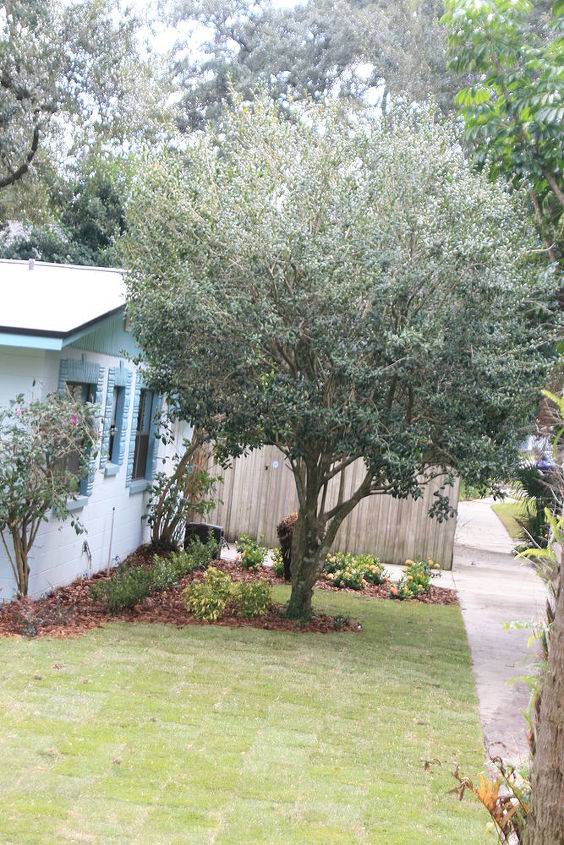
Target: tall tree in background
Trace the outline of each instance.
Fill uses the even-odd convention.
[[[445,8],[441,0],[311,0],[292,9],[275,9],[268,0],[169,0],[169,14],[171,22],[204,25],[209,32],[209,38],[198,52],[190,49],[186,58],[187,41],[177,43],[174,66],[175,83],[182,92],[180,122],[186,127],[200,127],[208,121],[218,119],[232,89],[247,98],[261,85],[286,109],[290,100],[319,99],[330,95],[361,102],[367,93],[378,94],[406,92],[412,100],[425,100],[431,93],[442,108],[449,111],[456,90],[454,76],[446,70],[446,35],[438,21]]]
[[[561,274],[564,240],[564,136],[562,130],[564,119],[564,1],[533,4],[525,0],[447,0],[447,12],[443,21],[448,26],[453,68],[477,74],[478,80],[473,86],[462,90],[457,98],[466,125],[466,136],[474,148],[478,164],[485,167],[493,176],[502,175],[514,185],[527,190],[532,214],[544,246],[545,259]],[[564,842],[564,759],[562,755],[564,731],[564,589],[561,560],[554,583],[554,606],[549,610],[548,663],[536,725],[537,744],[532,763],[532,789],[531,812],[528,818],[528,844],[533,845],[553,845]],[[562,411],[564,407],[561,398],[554,396]]]
[[[140,58],[137,42],[139,22],[134,16],[119,7],[117,0],[77,0],[68,4],[58,0],[6,0],[0,8],[0,191],[8,189],[25,178],[40,152],[55,131],[74,155],[85,147],[99,149],[108,144],[120,145],[135,138],[160,131],[163,120],[163,94],[148,61]]]
[[[44,210],[50,219],[37,221],[29,225],[19,224],[17,228],[7,226],[3,231],[0,226],[0,257],[12,259],[34,259],[52,262],[102,266],[120,266],[119,239],[125,229],[125,206],[134,165],[130,157],[93,154],[80,159],[67,176],[53,175],[48,184]]]
[[[456,99],[465,123],[466,138],[473,147],[477,162],[487,168],[493,177],[503,175],[515,185],[525,187],[528,191],[533,215],[550,261],[562,261],[564,237],[564,134],[562,130],[564,123],[564,2],[532,4],[526,0],[446,0],[447,11],[443,19],[449,31],[449,43],[452,54],[451,67],[456,71],[473,74],[477,80],[474,85],[462,89]]]
[[[552,354],[551,334],[539,335],[539,325],[553,326],[551,277],[538,278],[535,258],[528,253],[536,241],[516,197],[469,168],[455,130],[424,111],[391,110],[389,121],[347,116],[332,108],[307,105],[304,117],[286,121],[266,94],[250,107],[240,104],[225,116],[219,142],[211,129],[188,146],[184,163],[172,157],[149,161],[136,181],[128,217],[127,256],[130,318],[148,367],[146,376],[154,388],[174,396],[177,412],[207,434],[224,457],[272,443],[282,450],[294,474],[300,511],[293,536],[290,616],[310,615],[313,586],[341,523],[363,497],[378,495],[421,496],[424,480],[451,467],[474,481],[506,477]],[[356,489],[346,493],[346,468],[357,459],[364,461],[365,475]],[[440,517],[449,512],[448,500],[438,495],[434,513]]]

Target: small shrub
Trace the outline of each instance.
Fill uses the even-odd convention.
[[[201,620],[210,621],[215,621],[221,617],[225,609],[226,599],[214,592],[212,588],[206,583],[201,582],[189,585],[184,591],[183,594],[188,611]]]
[[[338,615],[333,618],[333,626],[334,630],[340,630],[344,627],[349,625],[351,620],[350,616],[346,615]]]
[[[426,561],[415,561],[407,560],[404,569],[404,573],[397,585],[390,586],[390,597],[399,599],[410,598],[429,592],[432,578],[437,575],[441,566],[430,558]]]
[[[206,543],[202,543],[198,537],[194,537],[191,541],[186,551],[179,551],[177,555],[188,554],[195,562],[194,569],[204,569],[210,562],[216,558],[219,550],[219,546],[214,537],[213,531],[210,529]]]
[[[363,579],[371,584],[379,585],[385,582],[388,578],[388,574],[384,566],[378,558],[372,555],[366,554],[356,555],[356,565],[363,570]]]
[[[206,573],[204,582],[192,583],[185,588],[183,595],[188,611],[199,619],[207,621],[215,621],[222,616],[231,591],[231,581],[228,575],[213,567],[209,567]]]
[[[354,555],[350,553],[337,552],[328,555],[323,568],[326,580],[335,586],[359,590],[363,589],[368,584],[382,584],[387,578],[387,572],[377,557],[367,554]]]
[[[231,580],[228,574],[214,567],[209,567],[206,572],[205,579],[205,583],[210,587],[212,591],[226,600],[229,598],[231,587]]]
[[[111,578],[106,581],[90,586],[90,593],[93,599],[98,601],[103,600],[109,612],[114,613],[132,607],[151,593],[153,588],[153,576],[151,570],[140,567],[135,567],[116,572]]]
[[[247,618],[260,616],[265,614],[268,610],[272,603],[272,593],[270,585],[267,581],[258,581],[254,582],[241,582],[234,586],[233,595],[237,611],[243,616]]]
[[[362,570],[351,564],[342,569],[337,569],[336,571],[327,573],[326,578],[331,584],[337,587],[341,587],[356,590],[363,590],[367,583],[364,579]]]
[[[271,554],[273,562],[273,570],[277,578],[281,578],[285,575],[283,554],[280,548],[275,549],[271,550]]]
[[[258,571],[261,567],[268,550],[260,545],[257,541],[252,540],[248,535],[241,535],[236,545],[237,553],[237,558],[240,562],[242,567],[249,571]]]
[[[152,589],[158,591],[162,591],[167,589],[175,584],[179,577],[179,571],[174,561],[170,558],[162,558],[155,555],[151,569],[152,581]]]

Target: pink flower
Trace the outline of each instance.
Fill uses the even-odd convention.
[[[75,426],[77,425],[78,417],[78,412],[75,412],[71,419],[71,425]]]
[[[20,408],[19,406],[15,408],[15,413],[19,415],[21,415],[22,412],[21,407]]]

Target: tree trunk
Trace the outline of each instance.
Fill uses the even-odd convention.
[[[562,576],[564,569],[564,553],[561,559],[555,610],[555,617],[550,630],[548,664],[546,677],[543,685],[535,756],[533,760],[532,783],[532,806],[528,821],[528,845],[564,845],[564,589],[562,585]]]
[[[291,618],[310,618],[312,611],[312,601],[313,587],[321,572],[325,555],[324,534],[323,525],[319,522],[314,508],[306,510],[305,514],[300,511],[294,529],[292,538],[291,561],[292,589],[290,598],[287,608],[287,615]]]
[[[16,569],[15,573],[16,577],[18,599],[28,595],[29,575],[29,566],[27,556],[27,540],[25,528],[22,528],[22,533],[16,528],[11,532],[14,550],[14,554]]]

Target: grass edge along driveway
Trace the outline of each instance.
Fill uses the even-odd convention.
[[[471,777],[484,767],[482,740],[468,646],[459,609],[318,592],[314,603],[321,611],[354,615],[364,626],[362,634],[290,634],[246,628],[112,624],[76,639],[0,640],[2,730],[0,736],[0,834],[3,845],[45,845],[65,843],[214,843],[226,845],[241,843],[336,843],[479,845],[484,839],[486,817],[470,798],[462,803],[446,791],[455,783],[450,776],[455,760]],[[280,601],[287,597],[287,588],[278,587],[274,597]],[[424,772],[424,759],[442,761]]]

